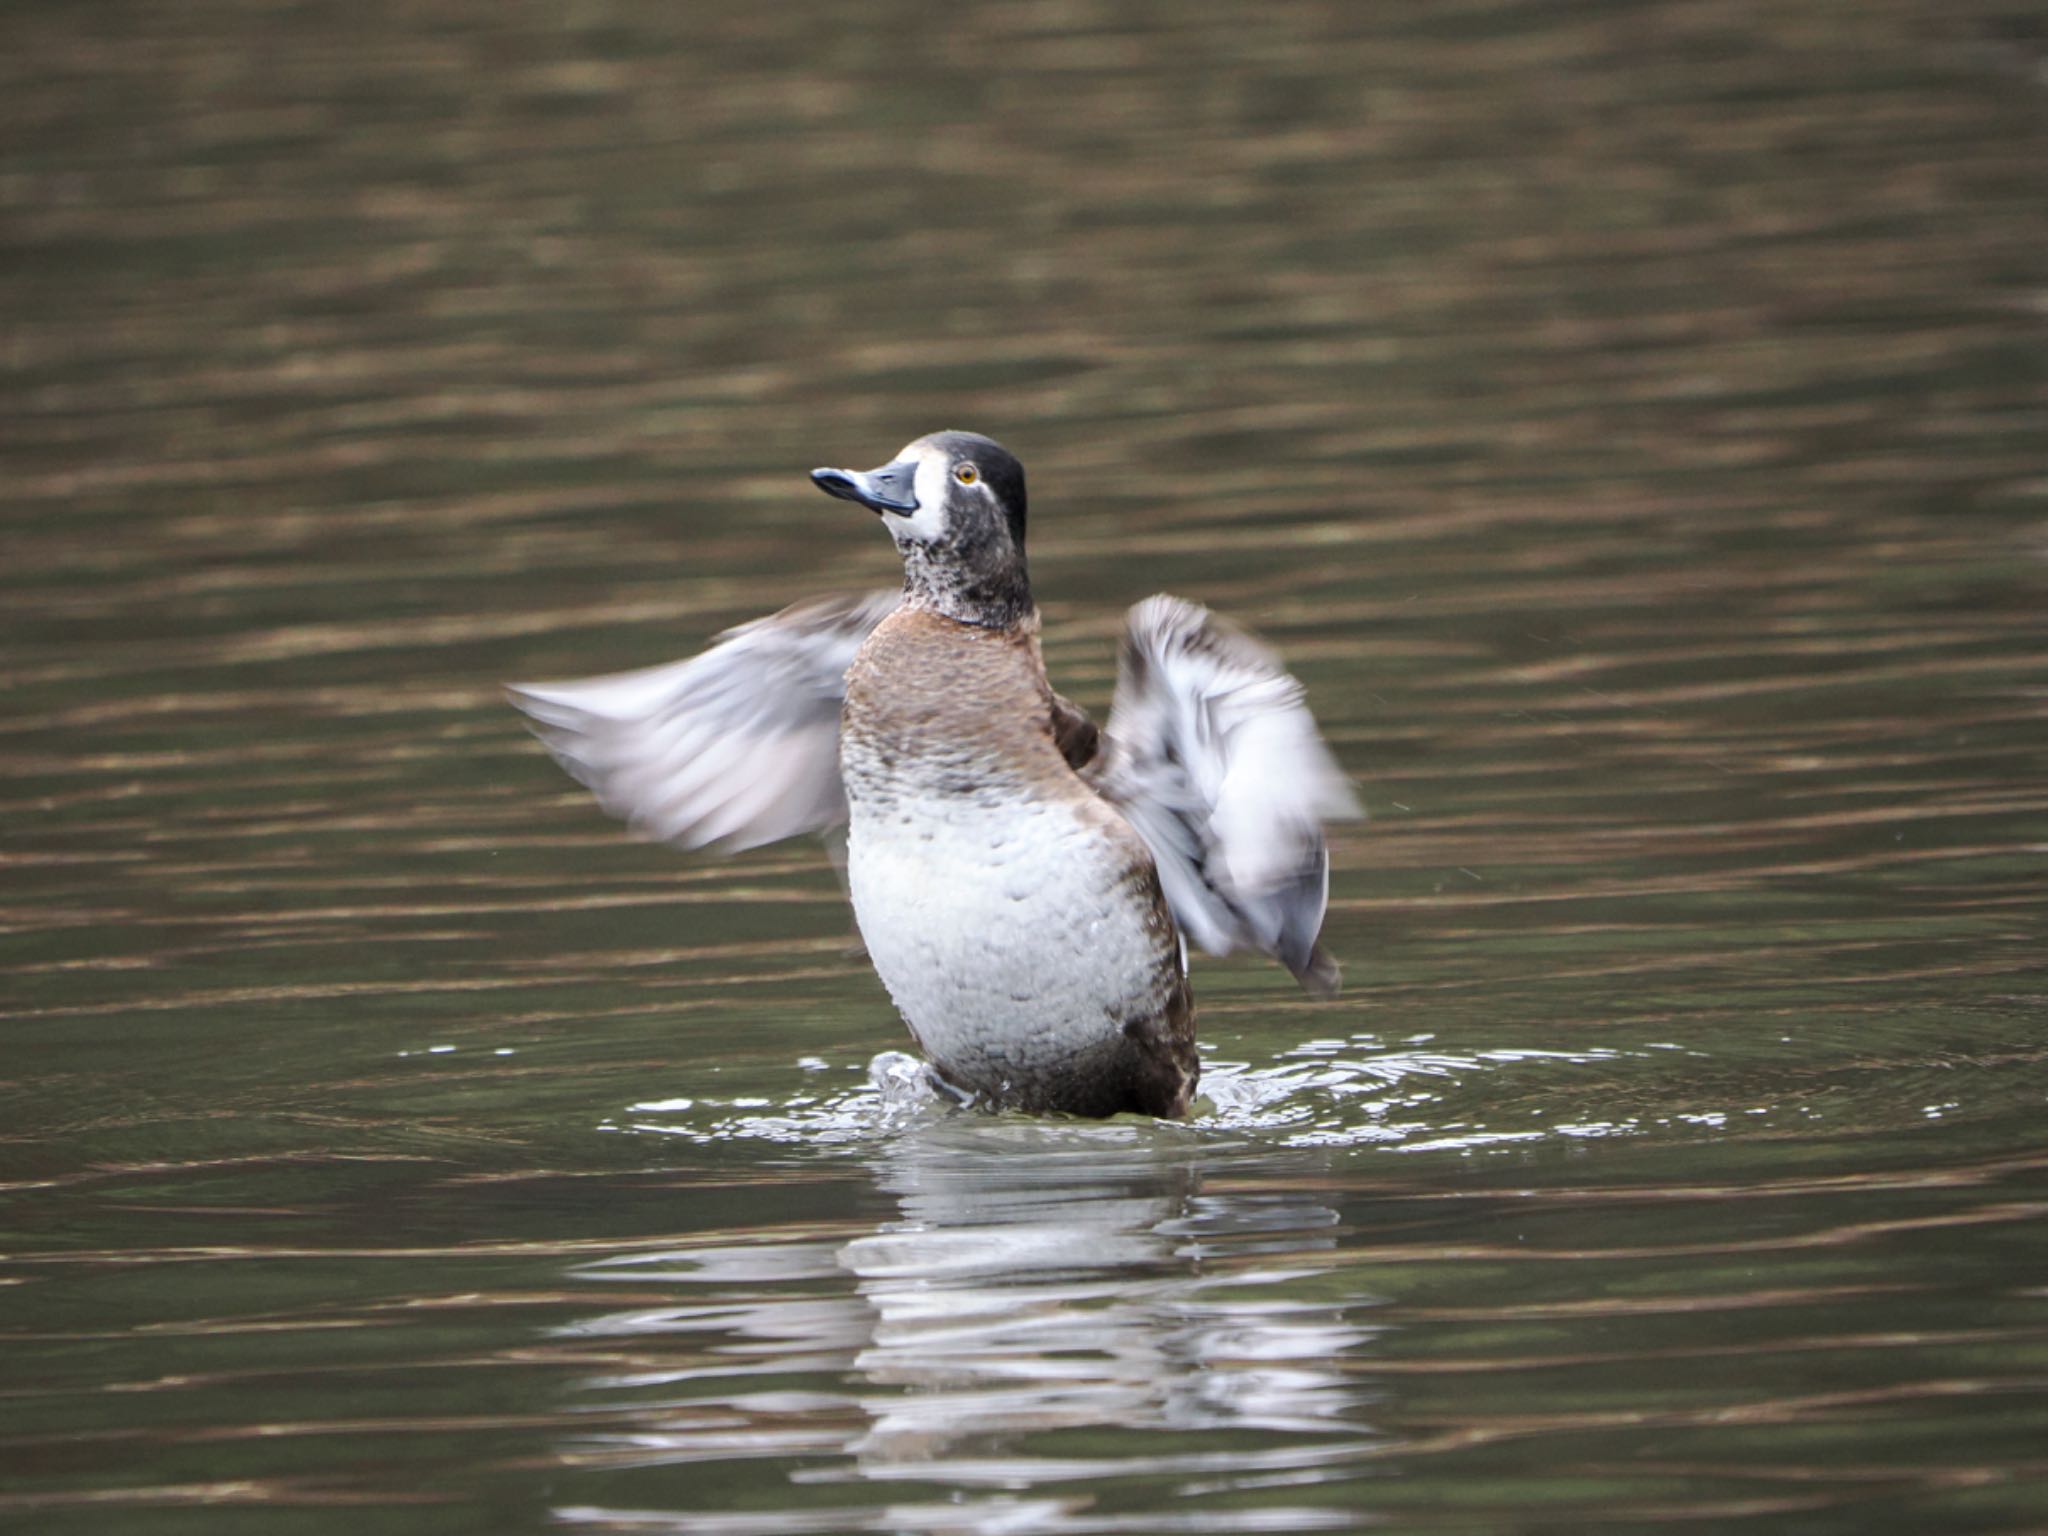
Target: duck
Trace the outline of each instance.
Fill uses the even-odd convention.
[[[1247,947],[1277,959],[1315,999],[1335,996],[1341,972],[1320,941],[1329,896],[1328,824],[1364,814],[1291,675],[1264,642],[1193,601],[1155,594],[1127,612],[1110,712],[1101,726],[1050,686],[1026,558],[1027,481],[1019,459],[987,435],[952,429],[919,437],[875,470],[814,469],[816,487],[876,514],[903,562],[901,590],[819,597],[727,631],[694,658],[593,679],[507,686],[507,694],[558,763],[638,836],[690,850],[727,854],[810,833],[827,839],[868,957],[939,1086],[964,1102],[1040,1115],[1187,1117],[1201,1082],[1186,941],[1216,955]]]

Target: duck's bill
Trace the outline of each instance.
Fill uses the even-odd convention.
[[[904,459],[865,473],[833,468],[820,468],[813,471],[811,477],[816,485],[830,495],[865,505],[877,512],[915,513],[919,505],[915,490],[916,462]]]

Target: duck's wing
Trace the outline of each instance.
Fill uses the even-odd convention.
[[[1336,964],[1317,944],[1327,902],[1328,862],[1323,825],[1363,815],[1352,789],[1318,734],[1300,684],[1258,640],[1195,604],[1161,594],[1138,604],[1129,612],[1104,750],[1083,772],[1118,807],[1151,847],[1169,906],[1186,934],[1211,954],[1247,945],[1278,958],[1314,996],[1333,996],[1340,976]]]
[[[734,852],[802,833],[829,830],[848,816],[837,756],[845,673],[864,639],[901,600],[896,591],[813,600],[727,631],[699,657],[655,667],[571,682],[508,685],[506,692],[557,761],[638,835],[687,848]]]

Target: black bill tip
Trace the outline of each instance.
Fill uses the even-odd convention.
[[[812,482],[828,494],[843,499],[860,502],[865,500],[854,476],[846,471],[834,468],[816,468],[811,473]]]

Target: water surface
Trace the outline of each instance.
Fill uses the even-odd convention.
[[[981,7],[204,4],[12,7],[0,56],[5,512],[0,762],[0,1520],[39,1532],[1120,1532],[2040,1529],[2048,1520],[2048,580],[2044,32],[2023,6],[1128,4],[1033,0]],[[495,684],[659,662],[797,597],[889,582],[894,558],[870,521],[803,483],[815,462],[868,463],[943,424],[999,434],[1031,466],[1034,567],[1058,686],[1100,709],[1122,607],[1160,588],[1215,604],[1284,650],[1374,818],[1339,835],[1329,940],[1349,985],[1326,1007],[1250,960],[1196,962],[1208,1101],[1186,1126],[958,1116],[885,1100],[868,1063],[904,1042],[820,852],[796,844],[714,864],[627,843],[521,732]]]

